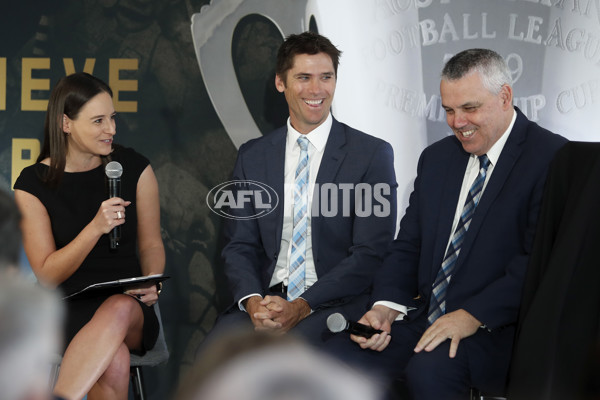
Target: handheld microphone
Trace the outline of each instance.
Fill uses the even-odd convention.
[[[332,313],[327,319],[327,327],[331,332],[336,333],[344,331],[354,335],[370,338],[372,335],[384,332],[381,330],[375,329],[371,327],[357,322],[349,321],[340,313]]]
[[[107,164],[105,168],[105,172],[107,177],[108,187],[108,198],[116,197],[120,197],[121,193],[121,177],[123,170],[122,165],[118,162],[112,161]],[[110,246],[111,249],[117,249],[121,235],[121,227],[120,225],[113,228],[109,234]]]

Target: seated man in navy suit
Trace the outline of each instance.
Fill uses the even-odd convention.
[[[389,143],[351,128],[332,117],[330,110],[336,86],[337,69],[340,51],[326,38],[311,31],[287,37],[278,51],[275,82],[277,90],[284,94],[289,108],[289,118],[286,125],[260,138],[249,141],[240,147],[232,179],[241,182],[237,187],[242,189],[254,182],[269,186],[276,194],[280,204],[272,212],[255,217],[264,200],[248,197],[243,207],[230,209],[232,218],[226,222],[225,231],[227,242],[222,253],[225,263],[225,271],[234,304],[219,317],[207,343],[223,329],[231,329],[233,324],[279,333],[293,331],[311,343],[319,346],[326,338],[326,318],[333,312],[342,312],[350,317],[360,318],[368,302],[368,293],[375,273],[381,266],[383,255],[393,240],[396,222],[396,183],[393,162],[393,152]]]
[[[359,346],[342,336],[331,342],[332,351],[366,367],[380,368],[392,378],[404,377],[413,398],[420,400],[435,399],[468,399],[470,386],[494,393],[504,391],[526,267],[532,244],[547,169],[553,155],[567,140],[532,123],[514,106],[510,72],[503,58],[489,49],[470,49],[457,54],[446,63],[441,76],[441,98],[453,136],[442,139],[424,150],[418,164],[417,176],[406,213],[401,222],[399,233],[374,284],[371,307],[358,322],[384,331],[369,338],[350,336]]]

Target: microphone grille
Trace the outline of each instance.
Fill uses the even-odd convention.
[[[336,333],[344,331],[345,328],[346,330],[347,322],[344,316],[340,313],[332,313],[327,319],[327,326],[330,331]]]
[[[106,176],[111,179],[113,179],[120,178],[122,174],[123,170],[122,166],[119,162],[115,161],[111,161],[106,165],[105,170]]]

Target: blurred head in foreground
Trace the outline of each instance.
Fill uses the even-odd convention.
[[[62,304],[56,294],[34,284],[19,275],[0,270],[0,391],[2,400],[41,400],[50,398],[50,388],[48,383],[50,367],[59,347],[61,335],[60,331],[62,324]]]
[[[252,331],[236,333],[226,337],[206,351],[183,383],[177,396],[176,400],[318,400],[378,400],[382,398],[376,384],[365,375],[344,365],[289,335],[280,336]]]

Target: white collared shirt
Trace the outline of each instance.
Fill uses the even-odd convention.
[[[446,252],[451,241],[454,232],[458,224],[471,186],[479,173],[480,165],[479,160],[477,155],[471,154],[466,168],[460,193],[456,208],[451,233],[446,248]],[[486,153],[491,164],[488,167],[484,184],[482,191],[482,196],[492,175],[494,168],[498,161],[501,153],[513,127],[514,123],[516,120],[516,112],[513,111],[513,118],[508,128],[490,149]]]
[[[293,229],[293,215],[295,174],[300,155],[300,148],[297,141],[301,134],[292,127],[289,118],[287,124],[288,129],[286,142],[285,159],[283,212],[284,210],[281,244],[276,266],[269,287],[282,281],[287,287],[289,279],[289,262],[291,254],[291,245]],[[311,210],[314,189],[317,175],[332,125],[332,117],[330,113],[325,121],[315,129],[304,136],[309,140],[308,150],[309,162],[308,203],[308,210]],[[307,288],[316,282],[317,277],[312,250],[312,237],[311,216],[309,211],[306,244],[305,280]]]

